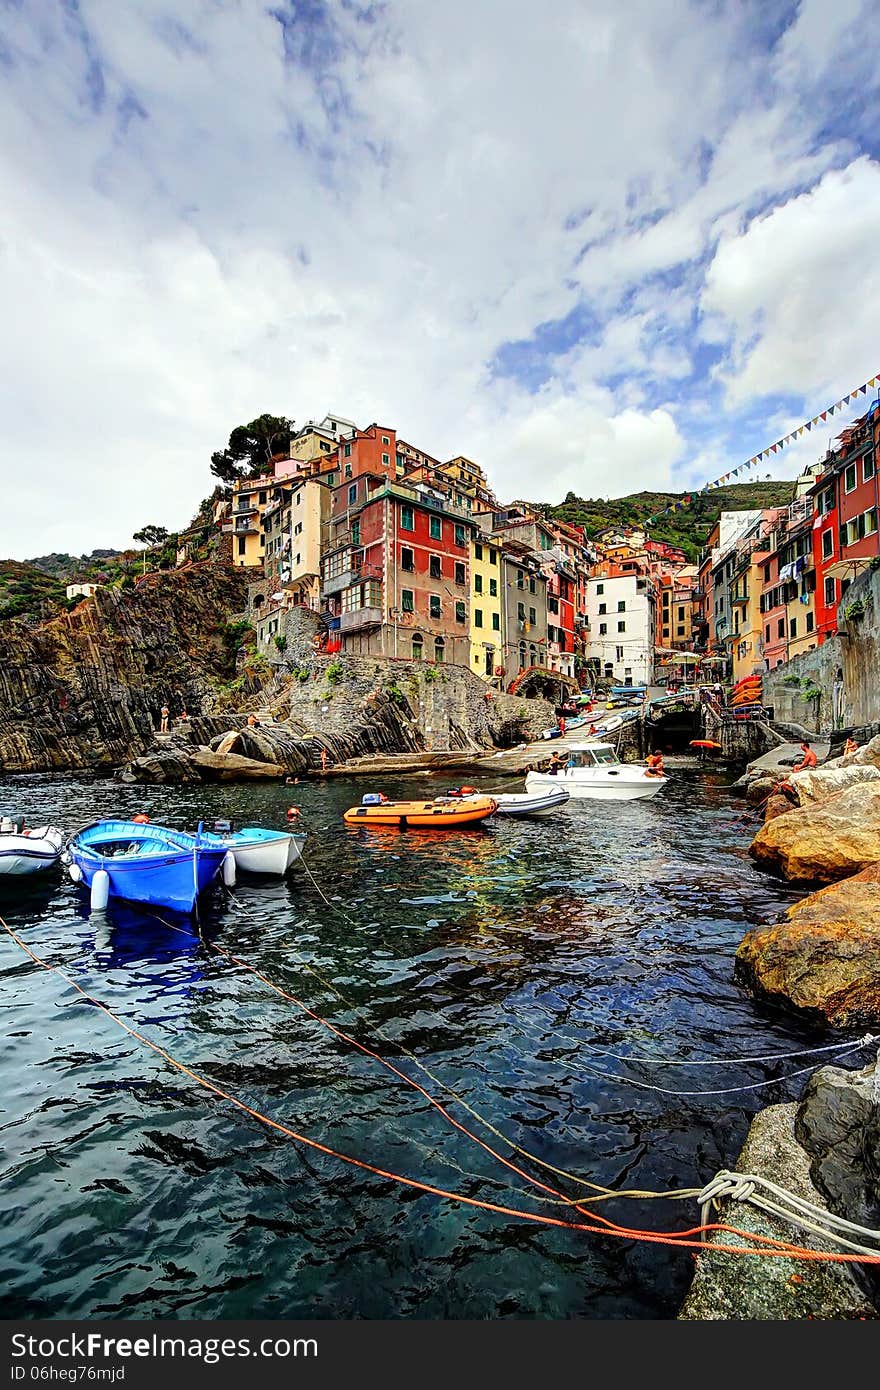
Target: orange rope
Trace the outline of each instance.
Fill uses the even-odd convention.
[[[675,1247],[695,1249],[704,1253],[750,1254],[772,1258],[791,1258],[817,1262],[880,1264],[880,1257],[810,1250],[721,1223],[710,1223],[669,1235],[615,1226],[572,1222],[540,1213],[528,1212],[460,1194],[395,1173],[334,1149],[275,1120],[224,1090],[177,1059],[165,1049],[132,1027],[58,968],[42,960],[0,917],[0,923],[15,942],[33,961],[48,972],[56,975],[131,1036],[163,1058],[167,1063],[202,1087],[263,1124],[312,1149],[349,1165],[410,1188],[475,1208],[521,1219],[537,1224]],[[732,1234],[758,1244],[753,1248],[716,1243],[709,1245],[691,1238],[709,1232]]]

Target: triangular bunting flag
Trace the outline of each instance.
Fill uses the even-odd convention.
[[[813,418],[811,423],[814,425],[818,422],[819,418],[818,416]]]
[[[836,409],[838,408],[837,405],[832,405],[828,410],[827,415],[833,415]]]
[[[814,421],[812,422],[807,422],[804,427],[808,432],[811,431]]]
[[[826,411],[821,413],[819,418],[824,421],[826,421],[827,420],[828,412]]]
[[[876,383],[877,379],[876,377],[869,380],[868,385],[872,390]]]
[[[858,388],[858,392],[861,394],[865,394],[867,390],[867,383]]]
[[[848,395],[844,397],[844,404],[848,404],[852,396]]]
[[[779,445],[775,444],[771,447],[771,452],[774,452],[773,453],[777,452],[778,446]]]

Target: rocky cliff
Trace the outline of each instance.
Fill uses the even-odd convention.
[[[234,653],[225,639],[227,616],[243,607],[244,581],[240,571],[207,565],[148,575],[133,590],[102,589],[70,611],[32,630],[17,622],[0,623],[0,771],[21,772],[76,768],[110,769],[150,746],[161,707],[198,709],[234,676]]]

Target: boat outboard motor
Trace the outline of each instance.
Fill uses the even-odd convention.
[[[381,797],[379,793],[365,793],[362,797],[362,805],[376,805],[381,804]]]
[[[233,824],[231,820],[227,819],[219,819],[215,820],[213,829],[215,833],[222,834],[230,834],[233,828]]]

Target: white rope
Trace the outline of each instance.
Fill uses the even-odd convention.
[[[702,1225],[707,1225],[712,1205],[717,1211],[723,1200],[748,1202],[771,1215],[855,1252],[871,1256],[880,1255],[880,1231],[851,1222],[790,1192],[761,1175],[722,1170],[702,1189],[698,1199]],[[871,1247],[849,1239],[840,1232],[864,1237],[877,1243]]]
[[[626,1063],[635,1063],[647,1066],[680,1066],[687,1067],[739,1065],[753,1063],[765,1063],[833,1052],[848,1051],[867,1046],[880,1040],[875,1034],[867,1033],[854,1042],[845,1040],[817,1047],[788,1052],[747,1056],[704,1059],[673,1059],[631,1054],[618,1054],[607,1051],[594,1051],[590,1053],[591,1060],[607,1057]],[[561,1030],[554,1030],[552,1035],[581,1048],[590,1047],[582,1039]],[[534,1009],[552,1019],[554,1014],[540,1005],[534,1004]]]
[[[814,1071],[815,1067],[809,1066],[778,1077],[739,1086],[710,1089],[676,1089],[657,1086],[649,1083],[637,1081],[632,1078],[619,1076],[605,1070],[589,1067],[582,1071],[572,1069],[574,1075],[589,1075],[650,1091],[670,1095],[699,1097],[731,1094],[756,1090],[769,1086],[777,1085]],[[837,1055],[842,1057],[861,1049],[865,1045],[860,1042],[848,1047]]]

